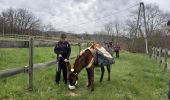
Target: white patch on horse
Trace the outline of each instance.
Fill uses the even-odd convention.
[[[92,65],[94,61],[93,57],[90,62],[86,67],[86,68],[90,68]]]
[[[94,53],[94,49],[90,48],[88,48],[92,54]]]
[[[75,85],[79,84],[78,83],[77,79]]]
[[[89,47],[85,49],[80,52],[80,56],[88,49],[90,49],[90,47]]]
[[[75,86],[71,86],[69,83],[69,89],[72,90],[76,88]]]

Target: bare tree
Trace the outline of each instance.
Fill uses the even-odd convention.
[[[2,14],[3,21],[5,22],[5,27],[7,27],[9,31],[10,34],[12,34],[12,32],[14,25],[14,21],[15,17],[14,19],[15,14],[15,10],[11,8],[8,9],[3,11]]]
[[[46,32],[51,31],[55,31],[55,27],[54,29],[53,25],[49,24],[45,25],[44,24],[41,28],[41,31]]]
[[[115,19],[114,26],[115,30],[116,42],[118,42],[118,39],[120,35],[120,25],[118,21],[116,20]]]
[[[147,36],[150,36],[155,33],[155,31],[162,29],[167,21],[168,19],[169,21],[170,15],[170,14],[162,11],[162,9],[161,11],[158,5],[150,4],[151,5],[147,5],[146,8],[146,21],[148,33]],[[140,24],[143,26],[141,27],[144,27],[144,23]]]
[[[170,17],[169,13],[164,12],[161,10],[159,8],[156,4],[148,4],[150,5],[146,5],[145,8],[146,24],[146,30],[148,31],[145,31],[145,25],[143,16],[144,16],[142,12],[140,16],[142,16],[140,21],[137,33],[138,34],[134,34],[136,33],[135,31],[137,28],[137,24],[136,24],[138,20],[137,21],[138,10],[132,12],[131,17],[133,19],[129,19],[127,22],[129,23],[127,24],[129,28],[129,33],[133,35],[129,35],[133,38],[137,38],[144,37],[146,42],[147,42],[146,40],[150,37],[151,37],[157,33],[160,32],[161,28],[162,30],[164,26],[167,21]]]
[[[145,10],[146,14],[145,13],[146,18],[146,22],[148,34],[146,35],[149,37],[155,33],[157,32],[155,31],[162,29],[167,21],[169,18],[170,20],[170,14],[166,12],[164,12],[161,10],[160,9],[158,5],[154,4],[150,4],[145,6]],[[129,28],[129,31],[136,30],[137,26],[137,24],[136,26],[137,20],[138,10],[134,11],[133,12],[132,10],[131,15],[130,17],[133,19],[128,19],[127,24]],[[139,29],[140,35],[138,35],[139,37],[144,35],[144,23],[143,19],[142,17],[140,23],[139,27],[140,31]],[[142,33],[143,35],[141,35]],[[137,37],[136,35],[135,37]]]
[[[135,21],[129,20],[126,21],[127,27],[127,31],[129,31],[129,38],[131,38],[131,39],[137,36],[135,36],[136,25]]]
[[[106,24],[105,23],[104,28],[105,30],[110,37],[111,35],[111,41],[113,41],[113,24],[114,23],[110,22]]]
[[[4,27],[3,22],[3,18],[0,14],[0,34],[3,34]]]
[[[113,24],[114,23],[110,22],[106,24],[105,23],[104,27],[108,34],[109,35],[111,35],[113,31]]]
[[[40,22],[39,18],[35,17],[31,12],[29,12],[25,9],[18,9],[8,8],[10,9],[3,10],[1,14],[2,17],[4,22],[5,22],[5,27],[10,31],[6,31],[6,33],[8,33],[13,34],[14,32],[16,33],[20,33],[22,34],[31,32],[29,31],[32,30],[37,30],[40,26]]]
[[[35,30],[39,28],[40,24],[40,19],[36,18],[31,12],[29,12],[25,9],[17,9],[17,15],[18,13],[17,22],[19,24],[17,24],[20,29],[23,35],[24,31],[23,33],[24,29],[25,31],[29,31],[30,33],[31,30]]]

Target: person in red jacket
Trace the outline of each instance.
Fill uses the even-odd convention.
[[[66,39],[66,35],[65,34],[61,34],[61,40],[59,41],[58,42],[55,47],[54,50],[54,51],[57,55],[57,64],[58,62],[57,66],[56,75],[56,80],[54,81],[57,81],[55,82],[59,84],[61,71],[62,70],[64,81],[66,85],[67,83],[67,67],[66,65],[69,59],[70,54],[71,52],[71,48],[69,42],[64,39]]]

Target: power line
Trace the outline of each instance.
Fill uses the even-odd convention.
[[[79,24],[66,26],[62,27],[63,28],[72,27],[79,26],[87,24],[98,21],[99,20],[109,17],[114,15],[125,11],[130,9],[139,5],[138,3],[134,5],[123,9],[110,14],[104,16],[93,20],[89,20],[88,22],[84,22]],[[60,27],[60,29],[61,29],[61,28]]]
[[[119,11],[120,12],[116,11],[118,12],[112,13],[112,15],[104,17],[99,19],[98,20],[97,19],[96,19],[91,22],[90,23],[94,22],[95,24],[100,22],[101,21],[97,21],[100,20],[101,20],[101,19],[110,17],[118,13],[119,13],[121,12]],[[95,27],[84,27],[80,29],[86,30],[84,29],[93,29]],[[108,22],[103,22],[102,20],[102,25],[100,24],[97,25],[97,26],[102,27],[104,27],[102,26]],[[126,10],[128,10],[136,6],[134,4],[134,6],[126,8]],[[122,13],[124,11],[122,10],[121,10]],[[78,27],[73,27],[76,28]],[[89,24],[88,22],[87,24]],[[96,25],[94,26],[96,27]],[[82,23],[82,25],[83,25],[83,24]]]

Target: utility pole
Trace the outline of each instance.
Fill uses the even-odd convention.
[[[132,44],[132,48],[134,45],[135,39],[137,34],[139,25],[139,21],[141,13],[141,3],[140,3],[138,15],[137,21],[137,25],[135,35],[133,37]],[[134,50],[134,49],[135,48],[131,49]]]
[[[145,46],[146,52],[148,55],[148,41],[147,37],[148,33],[146,24],[146,20],[145,11],[145,7],[143,2],[141,2],[141,4],[143,8],[143,15],[144,19],[145,31],[145,36],[144,34],[145,42]]]
[[[135,36],[133,37],[132,46],[134,45],[134,40],[136,37],[138,31],[139,25],[139,21],[141,18],[141,12],[143,12],[143,16],[142,16],[144,20],[144,24],[145,32],[144,36],[145,40],[145,47],[147,55],[148,53],[148,45],[147,34],[148,34],[146,22],[145,9],[144,3],[142,2],[140,2],[139,12],[138,13],[137,26]]]

